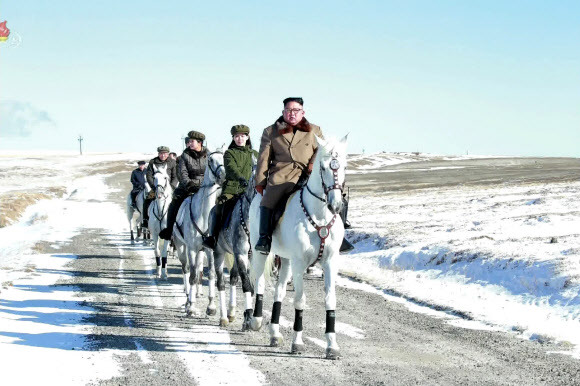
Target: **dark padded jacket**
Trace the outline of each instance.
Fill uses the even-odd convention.
[[[133,190],[136,191],[145,190],[146,178],[145,176],[146,172],[145,170],[141,171],[138,167],[137,169],[133,170],[131,175],[131,179],[130,180],[133,186]]]
[[[148,183],[152,190],[155,190],[154,181],[154,165],[157,167],[167,164],[167,173],[170,178],[170,183],[175,190],[179,182],[177,176],[177,171],[175,161],[170,158],[167,158],[166,161],[161,161],[158,157],[154,157],[156,158],[151,159],[146,170],[146,178]]]
[[[189,194],[197,192],[202,184],[206,166],[207,164],[207,149],[204,147],[199,153],[189,148],[185,149],[180,158],[178,169],[178,178],[180,183],[179,188],[180,191],[185,191]]]

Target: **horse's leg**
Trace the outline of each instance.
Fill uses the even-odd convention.
[[[161,280],[166,280],[168,279],[167,272],[167,260],[168,246],[169,242],[167,240],[161,239],[161,265],[162,263],[161,270]]]
[[[187,297],[188,291],[188,280],[187,275],[188,271],[187,258],[187,252],[185,244],[181,243],[181,241],[176,241],[176,252],[181,264],[183,283],[184,288],[184,292]]]
[[[327,339],[326,358],[329,359],[336,359],[340,358],[340,349],[336,341],[335,324],[336,297],[335,284],[338,273],[337,263],[329,258],[322,266],[324,274],[325,296],[326,320],[326,327],[325,334]]]
[[[197,273],[196,274],[196,287],[197,285],[196,293],[196,297],[199,298],[203,297],[203,274],[204,262],[206,255],[206,251],[202,248],[198,253],[196,259],[196,265],[195,265]]]
[[[265,288],[264,267],[268,256],[261,253],[254,253],[252,258],[256,260],[252,264],[252,268],[256,267],[256,272],[252,273],[256,279],[255,282],[255,286],[256,298],[254,308],[253,315],[250,322],[250,328],[255,331],[259,330],[261,328],[263,320],[263,296]]]
[[[283,337],[280,331],[279,321],[281,310],[282,302],[286,294],[287,284],[290,279],[291,272],[289,260],[282,258],[281,259],[279,274],[275,290],[271,321],[269,329],[270,331],[270,347],[276,347],[281,346],[283,342]]]
[[[219,295],[220,321],[220,327],[224,327],[228,325],[228,320],[226,316],[227,312],[226,308],[226,304],[225,283],[223,270],[224,268],[224,252],[219,249],[219,246],[214,253],[214,264],[218,291]]]
[[[292,261],[292,269],[294,284],[294,289],[295,293],[294,298],[295,316],[293,329],[294,333],[291,349],[291,354],[298,354],[304,352],[304,343],[302,337],[303,327],[302,323],[303,319],[303,311],[305,304],[304,287],[303,276],[305,269],[301,263],[301,257]]]
[[[156,277],[159,278],[161,277],[161,260],[159,244],[159,239],[158,234],[154,233],[153,234],[153,244],[156,263]]]
[[[238,268],[234,258],[234,262],[230,271],[230,301],[228,307],[228,314],[227,312],[228,319],[231,323],[235,320],[237,296],[237,292],[236,288],[239,277]]]
[[[249,329],[253,310],[252,305],[253,287],[251,283],[249,272],[249,263],[247,255],[240,254],[236,254],[235,259],[238,272],[242,282],[242,289],[245,296],[245,305],[244,318],[242,326],[242,331],[245,331]]]
[[[188,301],[186,305],[186,312],[188,316],[192,316],[196,309],[195,304],[196,300],[197,282],[196,284],[198,274],[196,264],[197,259],[198,261],[198,253],[194,254],[189,247],[186,248],[187,252],[190,273],[189,274],[189,288]]]
[[[214,256],[213,251],[207,251],[206,254],[208,258],[208,285],[209,289],[208,292],[208,306],[206,310],[206,314],[211,316],[216,314],[216,303],[215,299],[216,291],[215,285],[216,281],[216,272],[214,264]],[[223,272],[223,264],[222,266],[222,274]]]

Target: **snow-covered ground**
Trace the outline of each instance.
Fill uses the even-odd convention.
[[[449,323],[471,328],[504,329],[527,339],[554,339],[571,343],[573,355],[580,357],[580,226],[580,182],[525,185],[460,186],[352,195],[348,217],[354,226],[348,235],[357,248],[351,254],[341,256],[343,274],[360,279],[371,285],[342,279],[338,284],[359,287],[407,304],[411,310],[449,319]],[[56,185],[67,187],[64,198],[40,201],[29,207],[18,222],[0,229],[0,281],[2,285],[0,297],[0,354],[5,368],[19,368],[32,361],[45,364],[41,371],[25,372],[24,384],[50,379],[60,379],[60,383],[81,384],[93,381],[92,377],[107,378],[118,374],[112,351],[80,351],[72,348],[84,346],[90,326],[77,323],[80,316],[94,311],[81,305],[82,299],[74,290],[54,292],[48,286],[67,275],[60,267],[76,257],[64,254],[48,255],[35,253],[34,245],[41,240],[56,247],[86,228],[102,228],[114,233],[126,232],[126,220],[122,209],[113,204],[97,202],[111,192],[103,182],[110,161],[121,161],[130,164],[147,157],[142,154],[98,154],[78,156],[4,154],[0,159],[3,165],[1,194],[33,189],[42,190]],[[365,177],[364,173],[403,163],[450,159],[446,157],[383,153],[369,156],[350,156],[349,173]],[[64,365],[72,375],[65,381],[58,377]],[[23,336],[27,337],[27,345],[19,344]],[[40,331],[44,339],[33,340]],[[77,338],[63,341],[65,335]],[[421,171],[432,170],[422,164]],[[21,313],[22,305],[26,305],[26,313]],[[49,364],[41,359],[51,357]]]
[[[421,303],[426,303],[484,323],[489,327],[507,330],[529,339],[552,339],[577,345],[572,354],[580,358],[580,222],[580,181],[566,183],[508,184],[483,186],[462,186],[352,195],[348,215],[354,226],[348,235],[356,244],[356,251],[342,258],[342,272]],[[440,157],[381,153],[357,160],[361,167],[349,161],[351,175],[379,172],[386,166],[410,162],[440,160]],[[409,173],[428,170],[424,168],[391,171]],[[457,157],[453,160],[464,160],[472,157]]]
[[[86,322],[86,316],[96,311],[82,304],[90,301],[90,294],[83,294],[73,287],[53,287],[54,283],[71,275],[63,267],[78,256],[67,254],[35,254],[35,245],[39,242],[49,243],[55,249],[85,229],[103,229],[114,235],[127,231],[127,220],[123,209],[105,199],[113,190],[103,182],[107,174],[84,175],[96,165],[112,161],[121,161],[131,165],[145,155],[94,155],[72,156],[42,155],[29,159],[20,155],[16,158],[4,157],[5,165],[33,166],[38,170],[48,171],[47,176],[37,175],[33,187],[39,190],[49,189],[53,184],[66,185],[67,193],[62,199],[42,200],[29,207],[17,223],[0,229],[0,356],[3,370],[0,378],[3,384],[40,384],[81,385],[121,375],[117,357],[129,355],[129,350],[90,350],[88,337],[93,327]],[[179,348],[179,355],[190,371],[192,377],[202,384],[231,384],[241,377],[249,384],[264,384],[263,375],[250,368],[247,357],[230,345],[229,335],[218,327],[200,329],[196,332],[201,341],[216,342],[208,347],[197,347],[195,343],[187,344],[182,331],[167,324],[167,341]],[[164,286],[164,294],[175,299],[173,307],[180,308],[182,298],[182,285]],[[239,355],[220,356],[219,360],[224,361],[220,373],[216,375],[213,367],[203,365],[210,358],[217,362],[215,352],[226,352]],[[13,186],[4,186],[5,192],[16,191],[30,187],[13,174]],[[154,284],[147,287],[152,293],[150,297],[159,303],[162,297]],[[152,251],[136,251],[141,254],[144,262],[151,265]],[[135,352],[147,362],[147,353],[136,343]],[[30,176],[27,167],[23,175]],[[122,260],[119,275],[123,275]]]

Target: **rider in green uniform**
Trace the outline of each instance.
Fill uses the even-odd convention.
[[[222,226],[224,218],[224,214],[233,208],[239,196],[245,192],[252,174],[252,169],[253,163],[252,156],[257,157],[257,152],[253,150],[249,134],[250,130],[248,126],[244,125],[236,125],[231,128],[232,141],[224,155],[224,165],[226,172],[226,180],[221,194],[218,198],[213,214],[212,225],[208,237],[204,239],[203,245],[213,250],[216,245],[218,236]],[[224,212],[224,207],[228,209]]]

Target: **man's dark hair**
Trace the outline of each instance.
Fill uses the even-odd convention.
[[[185,137],[184,141],[185,145],[188,145],[191,139],[189,137]]]
[[[303,98],[299,97],[289,97],[283,100],[283,104],[285,107],[287,103],[290,102],[294,102],[298,103],[302,106],[304,105]]]

